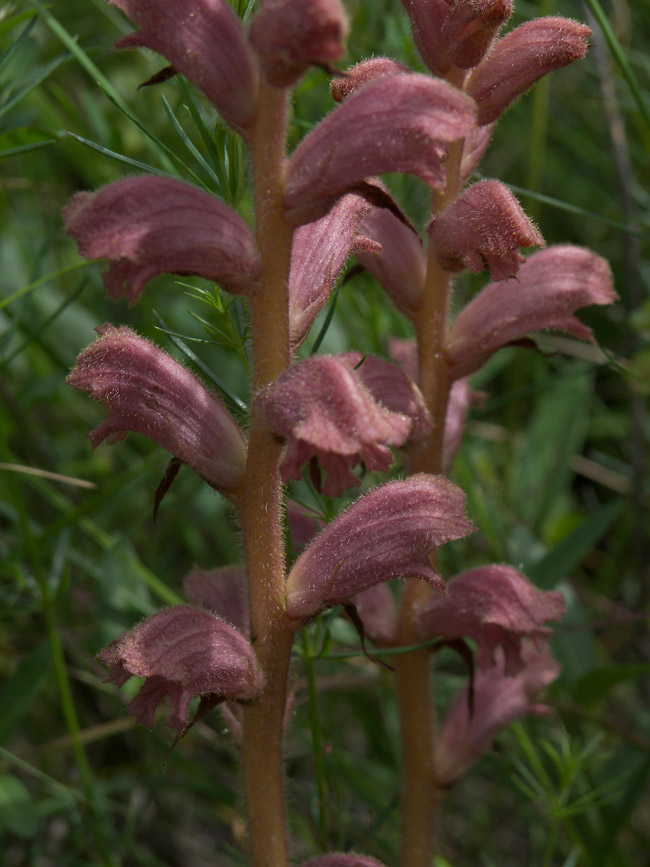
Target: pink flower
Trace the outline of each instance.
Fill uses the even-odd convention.
[[[559,620],[565,613],[565,604],[561,593],[540,591],[515,569],[506,565],[495,564],[472,569],[457,576],[447,584],[447,596],[430,598],[418,616],[418,631],[423,641],[438,636],[449,639],[468,637],[475,641],[478,647],[477,665],[484,670],[496,664],[495,649],[501,646],[504,656],[504,669],[507,676],[515,675],[525,665],[521,654],[522,638],[530,638],[537,643],[550,633],[543,625],[547,620]]]
[[[362,461],[371,470],[387,470],[394,460],[388,446],[402,445],[408,437],[414,424],[419,432],[426,427],[428,420],[422,399],[416,386],[398,369],[378,359],[365,359],[359,368],[354,369],[363,356],[351,354],[339,357],[317,356],[302,360],[291,367],[257,397],[257,406],[268,430],[288,440],[288,450],[281,467],[283,479],[300,478],[302,465],[309,461],[318,460],[328,475],[322,489],[327,496],[337,496],[350,486],[356,486],[360,483],[350,471],[350,466]]]
[[[316,221],[300,226],[293,234],[289,287],[289,313],[291,342],[294,349],[303,341],[316,317],[327,301],[338,276],[349,254],[359,243],[357,235],[360,221],[372,206],[362,197],[354,193],[342,196],[327,214]]]
[[[435,189],[445,185],[444,143],[465,137],[474,126],[475,107],[472,100],[446,83],[423,75],[411,73],[394,75],[371,82],[352,94],[305,137],[289,160],[284,196],[284,204],[292,221],[301,213],[312,214],[315,204],[335,198],[365,178],[384,172],[409,172],[423,179]]]
[[[617,297],[612,287],[610,268],[605,260],[588,250],[570,245],[558,245],[532,255],[520,266],[516,278],[490,284],[462,309],[449,332],[447,353],[451,379],[468,375],[478,369],[491,354],[509,343],[520,339],[532,331],[547,329],[569,331],[581,339],[592,340],[591,330],[572,315],[573,311],[590,304],[603,305],[612,303]]]
[[[535,82],[548,73],[565,66],[585,56],[591,31],[586,25],[560,17],[543,17],[524,23],[496,42],[491,51],[472,73],[466,85],[467,93],[473,97],[479,108],[478,121],[479,125],[491,123],[500,117],[516,98],[528,90]]]
[[[123,295],[132,303],[139,298],[146,284],[160,273],[195,274],[220,283],[231,293],[248,294],[255,290],[260,274],[260,258],[254,238],[246,223],[235,212],[207,193],[184,182],[153,176],[141,176],[120,180],[94,193],[77,193],[63,211],[67,232],[76,240],[81,254],[87,258],[108,258],[112,265],[102,276],[110,297],[116,299]]]
[[[429,236],[439,262],[445,270],[453,272],[467,268],[476,273],[488,267],[492,279],[498,281],[514,276],[524,259],[517,248],[544,244],[543,239],[521,208],[514,196],[501,182],[488,180],[477,183],[469,187],[438,216],[433,221],[429,228]]]
[[[277,87],[287,87],[295,83],[311,65],[319,65],[327,68],[344,54],[344,41],[347,31],[347,19],[340,0],[266,0],[250,24],[249,39],[258,56],[261,67],[269,83]]]
[[[70,385],[86,392],[109,412],[109,417],[88,435],[94,448],[106,438],[113,443],[125,438],[127,431],[144,434],[190,466],[212,486],[231,498],[236,498],[245,468],[246,442],[244,435],[219,399],[183,366],[157,347],[128,328],[106,325],[96,329],[101,337],[81,353],[67,380]]]
[[[367,493],[342,513],[305,549],[289,573],[286,589],[286,611],[290,618],[302,621],[329,607],[345,601],[378,583],[397,577],[415,577],[423,579],[439,590],[444,588],[444,582],[430,564],[428,555],[445,542],[468,535],[475,529],[464,514],[465,495],[459,488],[443,477],[417,474],[404,481],[390,482]]]
[[[257,96],[257,69],[252,52],[247,43],[241,23],[226,0],[132,0],[107,0],[116,6],[141,29],[121,39],[116,44],[116,48],[147,47],[162,55],[205,94],[232,128],[243,135],[247,135],[255,120]]]
[[[437,783],[442,786],[449,786],[464,773],[489,749],[499,732],[516,719],[527,714],[547,714],[551,709],[535,702],[537,695],[558,676],[560,668],[545,646],[538,648],[525,644],[523,651],[524,667],[513,677],[505,675],[503,658],[500,654],[497,664],[484,673],[480,673],[474,682],[474,711],[470,714],[467,689],[460,694],[446,715],[435,748],[435,768]]]
[[[183,591],[186,599],[191,603],[212,611],[244,635],[249,636],[249,620],[248,581],[246,567],[237,564],[210,570],[204,570],[196,566],[183,579]]]
[[[465,70],[478,64],[500,29],[510,16],[512,9],[512,0],[473,0],[466,2],[455,0],[401,0],[409,15],[414,39],[424,62],[435,75],[444,76],[454,65]]]
[[[301,867],[383,867],[382,863],[371,857],[352,853],[331,853],[310,860],[301,864]]]
[[[189,704],[193,697],[201,696],[214,703],[224,699],[246,701],[253,699],[263,687],[263,676],[250,643],[235,629],[211,613],[186,606],[175,606],[152,615],[131,630],[124,633],[97,656],[110,670],[109,679],[121,686],[132,676],[145,677],[146,681],[139,694],[130,704],[129,710],[138,720],[149,728],[153,726],[156,707],[165,695],[169,695],[172,704],[166,725],[176,729],[180,737],[186,729]]]
[[[397,637],[397,633],[399,612],[395,599],[387,583],[379,583],[352,597],[351,601],[354,605],[357,613],[363,624],[366,636],[378,645],[387,646],[394,644]]]
[[[372,81],[397,74],[412,72],[409,68],[400,63],[389,58],[381,57],[375,57],[356,64],[346,70],[344,74],[337,75],[332,79],[331,86],[332,97],[336,102],[341,102],[355,91]]]
[[[374,208],[362,221],[359,232],[379,245],[376,251],[360,249],[355,250],[355,255],[358,260],[378,281],[386,291],[397,308],[413,320],[418,312],[423,294],[426,274],[426,256],[421,239],[414,229],[401,220],[387,208]]]

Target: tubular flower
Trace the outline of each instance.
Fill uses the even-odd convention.
[[[352,853],[331,853],[302,863],[300,867],[385,867],[382,863],[371,857]]]
[[[499,732],[516,719],[527,714],[548,714],[551,709],[536,702],[537,695],[559,675],[560,666],[553,658],[545,645],[540,648],[525,644],[522,654],[524,665],[516,675],[511,677],[505,674],[503,658],[499,653],[497,664],[484,673],[479,673],[474,682],[473,699],[473,713],[470,712],[467,689],[461,693],[445,716],[435,747],[435,769],[437,782],[442,786],[449,786],[464,773],[489,749]]]
[[[537,330],[551,329],[568,331],[583,340],[592,340],[592,331],[571,314],[577,309],[592,304],[606,306],[618,298],[612,287],[611,272],[606,261],[589,250],[571,245],[558,245],[533,254],[520,266],[516,278],[490,284],[463,308],[452,326],[448,339],[447,356],[452,380],[478,370],[488,357],[500,348]]]
[[[488,267],[492,280],[498,281],[514,276],[524,259],[517,248],[545,244],[542,237],[527,217],[510,191],[499,181],[482,181],[469,187],[438,216],[434,220],[428,229],[439,262],[445,270],[453,272],[467,268],[476,273]]]
[[[263,688],[263,677],[252,646],[238,631],[211,613],[186,606],[175,606],[152,615],[131,630],[120,636],[97,656],[109,669],[109,679],[121,686],[132,676],[145,677],[146,681],[139,694],[129,705],[129,712],[150,729],[153,725],[156,707],[165,695],[169,695],[172,704],[166,724],[181,736],[186,729],[189,703],[194,696],[207,697],[213,704],[224,699],[244,701],[252,700]]]
[[[302,621],[329,607],[345,601],[378,583],[397,577],[415,577],[423,579],[439,590],[445,588],[442,579],[430,564],[428,555],[445,542],[468,535],[475,529],[465,516],[465,495],[458,487],[443,477],[419,474],[404,481],[389,482],[367,493],[342,513],[305,549],[289,573],[286,589],[286,611],[291,619]]]
[[[194,274],[218,282],[231,293],[248,294],[255,291],[261,268],[259,253],[251,231],[242,218],[211,195],[184,182],[160,177],[140,176],[117,181],[94,193],[76,193],[63,212],[66,230],[76,240],[81,254],[87,258],[108,258],[112,265],[102,276],[110,298],[117,299],[122,295],[132,303],[139,298],[146,284],[161,273]]]
[[[107,438],[113,443],[123,439],[129,431],[145,435],[190,466],[213,487],[232,499],[237,497],[244,470],[246,457],[246,441],[244,435],[219,399],[207,390],[197,378],[166,353],[128,328],[106,325],[96,329],[101,337],[81,353],[67,380],[70,385],[87,393],[108,411],[109,417],[88,435],[93,448]]]
[[[344,357],[312,356],[293,365],[257,397],[257,406],[269,431],[288,440],[288,450],[281,467],[283,479],[300,478],[302,464],[317,459],[328,475],[322,489],[326,496],[337,496],[351,486],[358,486],[359,481],[350,471],[350,466],[362,461],[371,470],[387,470],[394,460],[388,446],[402,445],[408,437],[414,421],[423,425],[424,406],[417,401],[417,390],[399,370],[378,359],[373,359],[368,366],[367,376],[374,378],[378,388],[382,389],[381,378],[385,378],[384,389],[395,405],[400,404],[399,412],[378,402],[360,372],[353,367],[362,356]],[[399,393],[398,376],[403,388],[409,393]]]
[[[277,87],[287,87],[295,83],[311,65],[328,66],[344,54],[344,40],[347,33],[347,19],[340,0],[267,0],[252,20],[249,32],[249,39],[258,56],[261,67],[268,82]]]
[[[162,55],[181,73],[200,89],[218,110],[226,122],[239,133],[246,136],[254,123],[257,98],[257,68],[253,54],[246,40],[241,22],[232,9],[227,0],[187,0],[172,2],[168,0],[107,0],[117,7],[141,29],[118,40],[116,48],[146,47]]]
[[[435,75],[444,76],[454,66],[463,69],[468,69],[478,64],[512,11],[512,0],[415,0],[401,0],[410,18],[413,36],[423,61]]]
[[[363,197],[355,194],[348,194],[339,199],[329,212],[318,220],[301,226],[293,234],[289,283],[289,315],[291,344],[295,349],[303,341],[316,317],[327,301],[338,276],[350,252],[357,249],[359,242],[357,235],[360,222],[371,206]]]
[[[375,57],[356,64],[346,70],[344,74],[337,75],[332,79],[331,88],[332,97],[337,102],[341,102],[358,89],[375,80],[397,74],[412,72],[409,68],[394,60],[384,57]]]
[[[371,212],[364,218],[359,229],[360,233],[380,245],[376,251],[360,249],[355,250],[356,258],[379,282],[399,310],[413,320],[419,309],[424,289],[426,270],[426,255],[419,235],[386,208],[373,208]]]
[[[531,638],[537,644],[551,632],[542,625],[547,621],[560,619],[565,613],[565,604],[561,593],[540,591],[515,569],[506,565],[494,564],[473,569],[454,577],[448,584],[448,594],[444,597],[430,598],[418,617],[418,630],[423,641],[438,636],[450,639],[468,637],[476,641],[478,648],[477,665],[484,670],[496,664],[495,649],[501,646],[504,656],[504,671],[507,676],[513,676],[525,666],[521,651],[522,637]]]
[[[190,603],[201,606],[213,612],[226,621],[244,635],[249,636],[249,617],[248,582],[246,568],[242,565],[231,565],[225,567],[209,570],[203,570],[196,566],[183,579],[183,589],[185,597]]]
[[[471,99],[445,82],[414,73],[394,75],[371,82],[351,95],[305,137],[289,160],[284,195],[284,204],[290,220],[294,221],[297,214],[304,214],[307,223],[316,205],[336,197],[367,177],[384,172],[411,172],[437,189],[445,185],[443,161],[446,143],[466,136],[474,126],[475,107]]]
[[[586,25],[560,17],[543,17],[524,23],[496,42],[491,51],[472,73],[466,85],[467,92],[474,98],[478,106],[478,125],[488,124],[498,119],[517,97],[523,94],[540,78],[585,56],[591,31]]]

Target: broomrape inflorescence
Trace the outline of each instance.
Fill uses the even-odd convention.
[[[248,300],[252,335],[252,411],[246,433],[216,396],[178,362],[127,327],[101,326],[98,340],[82,352],[68,382],[99,400],[110,416],[90,434],[92,444],[121,439],[130,431],[150,437],[231,501],[241,525],[245,565],[187,576],[186,591],[191,604],[153,614],[98,655],[119,685],[135,674],[147,680],[129,709],[148,726],[163,696],[172,698],[168,724],[181,736],[191,724],[187,713],[192,696],[202,697],[195,719],[225,700],[229,727],[241,745],[251,861],[254,867],[289,864],[284,798],[283,742],[290,698],[290,654],[295,632],[323,610],[342,603],[355,624],[381,647],[406,647],[428,641],[431,647],[394,657],[402,736],[402,865],[431,865],[439,795],[485,751],[501,727],[522,714],[543,711],[535,696],[559,671],[547,648],[548,622],[563,617],[562,595],[541,592],[509,565],[484,565],[446,581],[434,565],[437,547],[473,532],[462,491],[445,476],[460,444],[467,409],[475,397],[466,379],[500,348],[540,329],[561,329],[589,341],[592,333],[573,315],[579,307],[614,301],[608,264],[589,250],[562,244],[524,257],[519,250],[545,243],[508,188],[495,179],[470,183],[496,123],[512,102],[542,76],[585,56],[590,30],[561,16],[535,19],[499,36],[513,9],[510,0],[402,0],[427,74],[415,72],[391,59],[376,57],[339,72],[348,25],[340,0],[264,0],[246,27],[225,0],[111,0],[138,28],[116,47],[149,47],[172,64],[155,81],[180,73],[196,85],[250,149],[255,228],[214,196],[184,182],[152,176],[129,177],[93,193],[78,193],[64,211],[66,226],[84,256],[109,260],[104,279],[108,294],[137,302],[150,279],[163,272],[199,275]],[[412,344],[394,344],[394,363],[356,353],[295,359],[350,254],[377,279],[416,333]],[[367,491],[324,528],[297,529],[302,516],[290,507],[289,518],[306,547],[292,566],[286,563],[284,538],[285,482],[307,470],[316,490],[333,497],[358,484],[356,465],[385,473],[393,462],[393,449],[399,450],[407,476]],[[449,711],[436,738],[431,699],[430,652],[443,643],[459,648],[472,667],[466,638],[476,642],[478,675]],[[335,108],[286,156],[290,92],[312,64],[331,72]],[[377,175],[388,172],[412,173],[431,188],[431,214],[425,234],[418,233]],[[491,282],[448,322],[452,274],[487,271]],[[304,867],[373,867],[375,859],[349,853],[324,855],[304,863]],[[399,601],[384,582],[406,578]]]

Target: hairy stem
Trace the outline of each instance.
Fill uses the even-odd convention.
[[[434,744],[435,730],[429,651],[419,650],[400,657],[396,660],[396,681],[400,720],[402,751],[402,867],[430,867],[435,843],[437,809],[441,794],[435,778]],[[416,318],[419,376],[419,384],[433,422],[430,434],[411,454],[412,472],[441,473],[444,427],[450,384],[448,379],[445,346],[447,316],[451,283],[449,274],[438,266],[434,248],[429,244],[426,285],[421,307]],[[412,579],[407,584],[402,598],[398,635],[399,645],[415,644],[420,640],[414,628],[417,613],[432,590],[420,580]],[[435,215],[454,199],[458,192],[463,140],[450,145],[447,161],[447,186],[444,192],[435,195],[432,210]]]
[[[239,509],[248,571],[251,618],[251,636],[266,681],[262,695],[244,709],[243,769],[248,818],[251,861],[253,867],[286,867],[289,861],[285,809],[283,751],[284,724],[290,656],[293,633],[288,627],[283,606],[285,575],[282,486],[279,471],[281,447],[258,423],[254,399],[243,493]],[[253,165],[257,238],[262,257],[262,285],[250,303],[253,351],[253,393],[273,381],[289,364],[288,305],[288,284],[292,231],[283,219],[282,198],[287,105],[286,92],[261,84],[257,120],[251,143]]]

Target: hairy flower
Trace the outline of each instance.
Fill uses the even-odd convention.
[[[468,535],[475,529],[465,516],[465,495],[458,487],[443,477],[417,474],[404,481],[390,482],[367,493],[342,513],[305,549],[289,573],[286,590],[286,608],[288,616],[301,622],[328,607],[341,603],[376,584],[397,577],[417,577],[442,590],[445,584],[430,563],[428,555],[445,542]]]
[[[498,119],[516,98],[528,90],[535,82],[548,73],[565,66],[585,56],[591,31],[586,25],[560,17],[543,17],[524,23],[496,42],[491,51],[472,73],[466,85],[467,92],[474,98],[478,106],[478,125],[488,124]]]
[[[431,597],[419,613],[417,627],[422,641],[438,636],[449,639],[467,637],[476,641],[478,647],[477,666],[486,669],[496,664],[495,649],[501,646],[504,656],[504,670],[507,677],[515,674],[525,665],[521,654],[522,638],[531,638],[537,643],[550,633],[543,625],[547,620],[559,620],[566,611],[562,594],[556,591],[546,592],[539,590],[514,568],[499,563],[472,569],[457,576],[448,583],[446,597]]]
[[[244,435],[219,399],[209,391],[193,374],[163,351],[125,326],[118,328],[106,325],[96,329],[100,337],[80,354],[66,382],[74,387],[86,392],[109,412],[109,417],[88,435],[94,448],[106,438],[112,443],[122,440],[129,431],[145,435],[190,466],[212,486],[233,499],[237,496],[244,471],[246,456],[246,441]]]
[[[213,612],[237,629],[244,635],[249,636],[249,615],[248,582],[246,568],[242,565],[237,564],[210,570],[204,570],[196,566],[183,579],[183,589],[185,597],[190,603],[201,606]]]
[[[501,182],[489,180],[476,183],[468,188],[439,215],[434,219],[428,230],[439,262],[445,270],[453,272],[468,268],[476,274],[487,267],[493,280],[498,281],[514,276],[524,258],[518,251],[518,247],[544,246],[543,239],[526,215],[511,192]]]
[[[283,203],[291,220],[302,213],[307,223],[316,204],[335,198],[365,178],[384,172],[409,172],[423,179],[434,188],[443,188],[446,176],[443,165],[446,143],[466,136],[474,126],[475,106],[471,99],[445,82],[414,73],[408,73],[377,79],[353,93],[305,137],[289,160]]]
[[[249,39],[258,56],[261,67],[268,82],[277,87],[285,87],[295,84],[310,65],[328,66],[344,54],[344,41],[347,31],[347,19],[340,0],[266,0],[250,24]]]
[[[121,686],[132,676],[147,678],[138,696],[130,703],[129,710],[138,720],[149,728],[153,726],[156,707],[166,694],[172,703],[166,725],[177,730],[179,737],[186,729],[189,703],[195,695],[208,698],[214,703],[224,699],[246,701],[255,697],[263,687],[263,677],[252,646],[238,631],[211,613],[187,606],[175,606],[152,615],[131,630],[121,635],[97,656],[110,670],[109,679]]]
[[[409,68],[398,62],[389,58],[381,57],[374,57],[349,67],[345,72],[334,77],[331,83],[331,91],[333,99],[338,102],[342,101],[360,88],[375,80],[398,74],[412,72]]]
[[[515,278],[490,284],[463,308],[452,326],[448,339],[447,353],[450,375],[454,379],[476,371],[492,353],[511,342],[521,339],[532,331],[548,329],[568,331],[581,339],[592,340],[591,330],[572,315],[575,310],[591,304],[606,306],[618,298],[612,287],[611,272],[606,261],[589,250],[571,245],[558,245],[533,254],[521,265]]]
[[[303,341],[316,317],[327,301],[338,276],[350,252],[357,249],[365,243],[363,238],[359,239],[357,234],[361,220],[372,206],[362,197],[354,193],[342,196],[327,214],[316,221],[300,226],[293,234],[289,283],[289,315],[291,344],[295,349]]]
[[[337,357],[314,356],[293,365],[257,397],[257,407],[268,430],[288,440],[288,449],[281,467],[283,479],[300,478],[303,464],[317,459],[328,475],[322,489],[327,496],[337,496],[349,487],[358,485],[359,481],[350,471],[350,466],[363,461],[369,470],[387,470],[394,460],[388,446],[400,446],[406,441],[413,426],[419,431],[426,427],[428,419],[422,398],[417,388],[399,369],[380,359],[365,359],[356,353]]]
[[[246,136],[254,123],[257,98],[257,67],[251,50],[246,40],[242,25],[227,0],[140,0],[108,0],[138,26],[139,30],[118,40],[116,48],[147,47],[162,55],[171,62],[173,68],[184,75],[203,92],[234,130]]]
[[[94,193],[77,193],[63,211],[67,232],[76,240],[81,254],[87,258],[108,258],[112,265],[102,276],[110,297],[116,299],[123,295],[132,303],[139,298],[146,284],[161,273],[195,274],[220,283],[228,291],[239,294],[248,294],[255,291],[261,268],[259,253],[250,228],[236,213],[208,193],[181,181],[153,176],[139,176],[117,181]]]
[[[347,852],[349,853],[332,853],[315,858],[301,864],[301,867],[383,867],[382,863],[371,857]]]
[[[497,664],[484,673],[480,673],[474,682],[473,695],[473,712],[470,711],[467,688],[461,693],[445,716],[435,747],[435,767],[437,783],[442,786],[449,786],[464,773],[489,749],[499,732],[516,719],[527,714],[547,714],[551,709],[536,702],[537,695],[558,676],[560,667],[550,654],[546,645],[539,648],[526,644],[523,649],[523,667],[515,676],[505,674],[503,657],[500,653]]]

